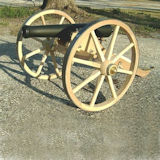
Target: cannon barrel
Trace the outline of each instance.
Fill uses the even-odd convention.
[[[70,35],[74,32],[82,28],[88,24],[85,23],[83,24],[71,24],[55,25],[49,25],[33,26],[23,26],[22,29],[23,34],[22,32],[24,38],[41,37],[60,37]],[[95,31],[97,36],[100,37],[109,37],[111,35],[112,31],[112,27],[109,25],[107,25],[99,28]]]

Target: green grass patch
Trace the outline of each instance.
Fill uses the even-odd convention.
[[[32,8],[18,7],[10,7],[4,6],[6,7],[0,7],[0,17],[3,18],[21,18],[26,17],[32,15],[35,11],[36,10]]]
[[[155,32],[159,32],[160,34],[160,11],[144,11],[140,10],[120,9],[95,9],[87,7],[79,7],[82,9],[86,11],[87,12],[87,16],[82,18],[81,15],[77,15],[75,16],[81,17],[80,20],[81,23],[84,23],[85,20],[91,21],[100,17],[107,17],[111,19],[118,19],[127,23],[132,29],[135,33],[143,35],[150,35],[150,33]],[[21,21],[22,19],[24,20],[28,17],[32,15],[40,9],[35,7],[31,7],[33,8],[25,7],[9,7],[3,6],[5,7],[0,7],[0,26],[6,26],[8,25],[11,29],[13,23],[15,26],[17,22],[19,24],[16,25],[22,25],[20,24],[16,21],[18,20]],[[71,13],[71,17],[74,17],[73,13],[72,15]]]
[[[7,22],[2,21],[1,23],[0,21],[0,26],[8,26],[9,23]]]
[[[133,30],[134,32],[142,34],[146,34],[146,35],[150,33],[151,32],[160,32],[160,11],[149,11],[135,10],[117,9],[96,9],[85,7],[80,7],[89,13],[91,14],[98,15],[101,17],[107,17],[111,19],[118,19],[127,23],[131,25],[130,26]]]

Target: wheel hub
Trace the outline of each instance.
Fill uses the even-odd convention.
[[[117,65],[114,64],[110,64],[107,68],[107,75],[114,75],[117,71]]]
[[[116,74],[118,66],[114,64],[109,64],[111,63],[107,60],[101,64],[101,66],[100,70],[102,75],[112,75]]]

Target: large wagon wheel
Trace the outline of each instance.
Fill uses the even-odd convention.
[[[72,42],[65,55],[64,60],[62,77],[65,90],[70,99],[74,102],[75,105],[84,110],[89,111],[98,111],[103,110],[111,106],[120,100],[126,92],[130,86],[135,76],[138,65],[139,56],[139,52],[137,42],[135,37],[133,33],[129,27],[121,21],[115,20],[107,20],[103,19],[93,23],[84,28],[80,31]],[[93,48],[92,53],[95,47],[96,52],[95,59],[88,60],[77,58],[76,53],[82,49],[88,47],[89,41],[93,41]],[[113,31],[112,36],[107,38],[103,38],[105,41],[103,42],[101,38],[96,36],[96,29],[106,25],[110,25],[113,27]],[[127,70],[120,61],[123,60],[130,62]]]
[[[56,43],[56,38],[46,37],[48,38],[32,38],[24,39],[22,33],[21,28],[20,30],[17,39],[17,47],[18,57],[21,65],[24,70],[29,74],[34,77],[36,77],[40,79],[53,79],[59,77],[57,76],[61,76],[61,72],[58,67],[55,54],[57,53],[54,49],[54,43]],[[39,25],[60,24],[75,23],[73,19],[68,15],[62,11],[50,9],[51,10],[45,10],[37,13],[27,19],[22,26],[27,25]],[[60,64],[60,57],[59,59],[58,58]]]

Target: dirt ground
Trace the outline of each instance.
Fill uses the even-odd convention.
[[[154,67],[149,75],[145,78],[136,77],[132,85],[122,99],[116,104],[110,108],[100,112],[94,113],[88,113],[77,108],[67,97],[64,92],[61,78],[51,81],[39,80],[32,78],[21,70],[16,53],[16,36],[12,36],[7,33],[2,34],[4,35],[0,35],[0,160],[75,160],[73,159],[82,160],[160,160],[160,69],[159,65],[160,59],[160,39],[137,37],[140,50],[140,60],[139,67],[146,68]]]

